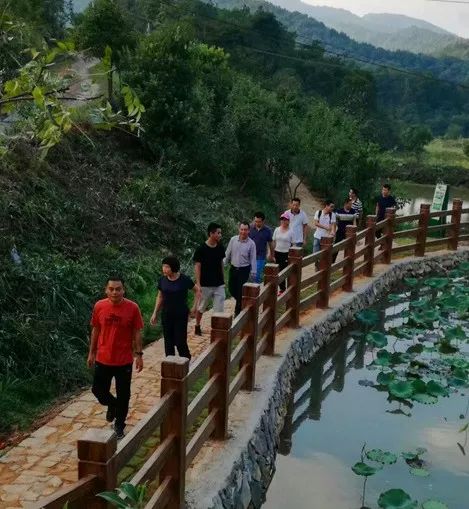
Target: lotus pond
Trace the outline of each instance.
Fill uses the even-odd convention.
[[[469,263],[465,262],[444,276],[438,275],[419,279],[407,278],[376,305],[358,314],[354,323],[343,331],[308,364],[300,369],[296,378],[281,439],[275,474],[268,491],[264,509],[277,509],[469,509]]]

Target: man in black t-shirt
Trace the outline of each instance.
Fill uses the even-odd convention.
[[[196,282],[201,288],[202,292],[202,297],[196,315],[195,335],[202,335],[200,323],[204,312],[207,308],[210,299],[213,299],[213,308],[214,312],[224,312],[225,291],[224,278],[224,268],[223,261],[225,257],[225,250],[221,242],[221,226],[216,223],[210,223],[208,227],[208,237],[206,241],[196,249],[193,259],[195,263],[194,269]]]
[[[377,199],[376,205],[376,209],[377,223],[385,219],[386,211],[387,208],[397,208],[397,203],[394,197],[390,194],[391,190],[390,184],[383,184],[381,194]],[[376,237],[380,238],[382,234],[381,230],[376,232]]]

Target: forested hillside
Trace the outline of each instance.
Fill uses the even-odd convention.
[[[193,247],[203,239],[207,221],[221,221],[226,239],[236,231],[236,221],[261,208],[276,221],[285,183],[294,171],[313,184],[315,189],[340,201],[351,185],[361,188],[363,200],[374,193],[379,175],[378,156],[381,147],[400,143],[400,129],[377,106],[375,81],[369,72],[343,65],[339,60],[326,58],[319,44],[298,48],[292,35],[269,12],[224,11],[194,0],[177,5],[149,0],[130,3],[110,0],[94,0],[82,14],[71,17],[65,2],[37,3],[42,9],[26,9],[22,2],[10,3],[0,14],[1,67],[0,108],[0,220],[2,239],[0,246],[0,432],[5,433],[27,424],[50,400],[86,384],[89,376],[85,364],[90,310],[110,272],[121,272],[127,281],[128,295],[140,303],[148,321],[162,256],[170,251],[180,256],[186,269],[190,270]],[[89,95],[88,75],[97,81],[99,94]],[[83,65],[84,54],[103,60]],[[157,333],[146,330],[146,340],[154,339]]]
[[[397,14],[369,14],[362,16],[356,15],[347,10],[323,6],[311,5],[300,0],[276,0],[271,3],[289,10],[305,14],[323,23],[328,27],[344,33],[356,41],[369,43],[374,46],[390,50],[401,50],[438,56],[442,55],[446,47],[461,42],[468,42],[443,29],[425,21]],[[459,57],[448,53],[447,56]]]
[[[316,41],[324,47],[326,57],[341,57],[343,62],[350,65],[359,66],[371,72],[375,79],[377,93],[378,107],[386,109],[395,121],[416,124],[426,124],[435,135],[469,136],[469,62],[453,58],[439,58],[400,51],[392,52],[366,44],[354,41],[344,34],[331,29],[314,19],[298,12],[291,12],[261,0],[220,0],[218,5],[230,8],[242,8],[243,5],[254,11],[260,8],[267,12],[273,13],[284,26],[297,34],[297,40],[303,44],[310,44]]]

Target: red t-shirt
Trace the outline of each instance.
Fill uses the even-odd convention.
[[[96,361],[103,364],[119,366],[133,363],[133,353],[132,346],[133,334],[135,330],[141,330],[144,326],[143,321],[139,307],[135,302],[125,299],[119,304],[114,304],[107,298],[98,301],[94,307],[91,320],[91,326],[100,328],[98,339]]]

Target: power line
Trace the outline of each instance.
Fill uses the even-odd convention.
[[[334,46],[345,53],[340,53],[321,46],[324,52],[339,58],[343,58],[399,73],[404,74],[425,80],[430,81],[448,84],[452,86],[459,87],[465,90],[469,90],[469,85],[456,82],[451,80],[430,75],[426,75],[418,72],[386,64],[369,59],[348,54],[348,50],[337,46]],[[198,12],[192,11],[173,4],[169,6],[192,15],[235,27],[240,30],[251,32],[251,27],[246,27],[239,24]],[[311,61],[323,65],[328,66],[343,67],[340,65],[327,63],[322,60],[304,59],[300,57],[296,57],[270,51],[272,56],[278,56],[284,58],[289,58],[296,61]],[[308,49],[312,49],[313,45],[298,41],[295,42],[301,47]],[[261,32],[263,36],[273,41],[278,42],[277,38]],[[253,47],[252,49],[258,52],[264,51],[267,55],[270,50],[261,50]],[[428,0],[431,1],[441,1],[439,0]],[[243,46],[247,49],[250,46]]]
[[[465,4],[469,5],[469,3],[468,1],[460,0],[425,0],[431,2],[448,3]]]

